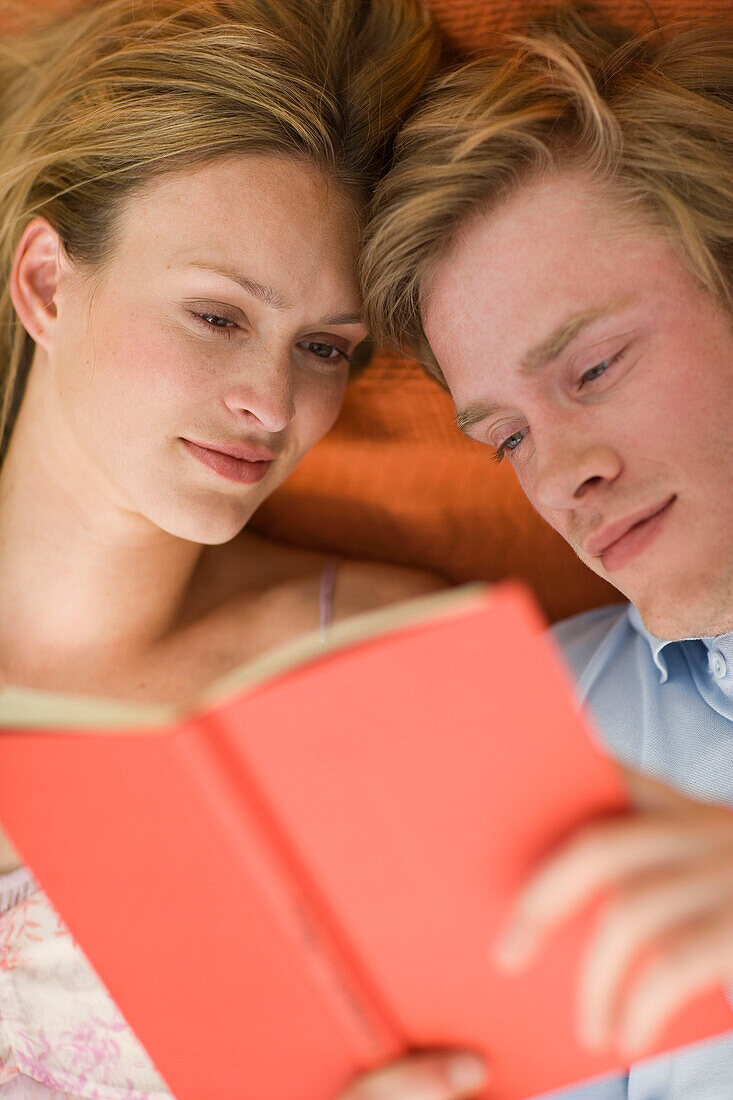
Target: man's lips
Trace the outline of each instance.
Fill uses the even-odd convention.
[[[226,479],[243,484],[251,484],[259,482],[266,474],[277,455],[273,452],[253,444],[225,443],[205,443],[182,438],[183,445],[194,458]]]
[[[593,557],[599,557],[607,551],[611,546],[624,537],[636,526],[647,521],[665,510],[675,498],[674,494],[663,501],[640,510],[612,523],[605,525],[588,538],[581,546],[587,555]]]
[[[668,513],[677,496],[673,494],[663,501],[606,525],[592,535],[582,547],[588,556],[600,558],[606,572],[613,572],[623,567],[651,544],[665,521]]]

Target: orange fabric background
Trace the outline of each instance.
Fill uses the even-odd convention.
[[[493,32],[521,28],[526,12],[552,7],[554,0],[485,0],[427,0],[445,39],[451,47],[460,52],[474,52],[489,40]],[[594,0],[596,6],[617,22],[644,30],[657,24],[666,26],[678,20],[731,19],[731,0]]]
[[[252,527],[289,543],[343,554],[425,567],[441,572],[453,581],[519,576],[529,582],[552,620],[618,597],[613,590],[583,566],[561,540],[539,519],[524,499],[507,464],[497,466],[486,449],[462,437],[452,424],[452,406],[446,395],[411,363],[383,354],[350,388],[343,412],[335,428],[253,518]],[[520,25],[528,5],[511,0],[432,0],[432,9],[452,53],[478,51],[494,31]],[[646,28],[655,19],[665,24],[681,18],[730,17],[729,0],[621,0],[603,5],[616,19]],[[75,0],[49,0],[44,4],[9,0],[26,14],[69,7]]]

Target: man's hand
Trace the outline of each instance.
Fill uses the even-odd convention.
[[[357,1079],[339,1096],[338,1100],[468,1100],[475,1095],[485,1082],[487,1074],[483,1062],[474,1054],[453,1052],[427,1052],[410,1056]]]
[[[601,890],[612,891],[601,913],[582,967],[579,986],[579,1034],[586,1046],[599,1049],[613,1042],[625,1054],[634,1056],[649,1046],[664,1023],[690,998],[710,987],[733,981],[733,810],[695,801],[636,773],[627,772],[627,785],[637,810],[629,815],[592,824],[581,829],[540,867],[519,896],[511,925],[495,950],[495,961],[506,970],[521,969],[541,948],[548,934]],[[650,957],[642,961],[639,973],[628,983],[629,966],[650,948]]]

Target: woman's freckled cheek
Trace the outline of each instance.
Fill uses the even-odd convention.
[[[195,347],[195,341],[190,340],[190,348],[181,334],[165,324],[152,325],[141,320],[131,326],[128,335],[122,335],[117,345],[117,360],[126,372],[141,379],[158,391],[164,387],[179,390],[179,396],[193,386],[200,377],[210,377],[215,373],[216,365],[214,356],[204,354],[203,349]]]

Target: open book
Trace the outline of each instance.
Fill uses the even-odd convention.
[[[619,1065],[615,1054],[590,1055],[576,1045],[574,1019],[578,959],[592,914],[587,913],[560,931],[536,965],[519,977],[500,976],[491,966],[490,945],[507,918],[514,892],[538,857],[581,821],[625,805],[616,770],[595,747],[531,600],[520,588],[510,585],[438,595],[334,627],[326,650],[315,637],[291,645],[227,678],[187,714],[13,690],[0,694],[0,818],[179,1100],[331,1100],[354,1073],[416,1047],[457,1045],[484,1051],[492,1065],[491,1098],[512,1100],[610,1071]],[[660,1048],[700,1038],[733,1025],[723,994],[709,995],[674,1020]]]

